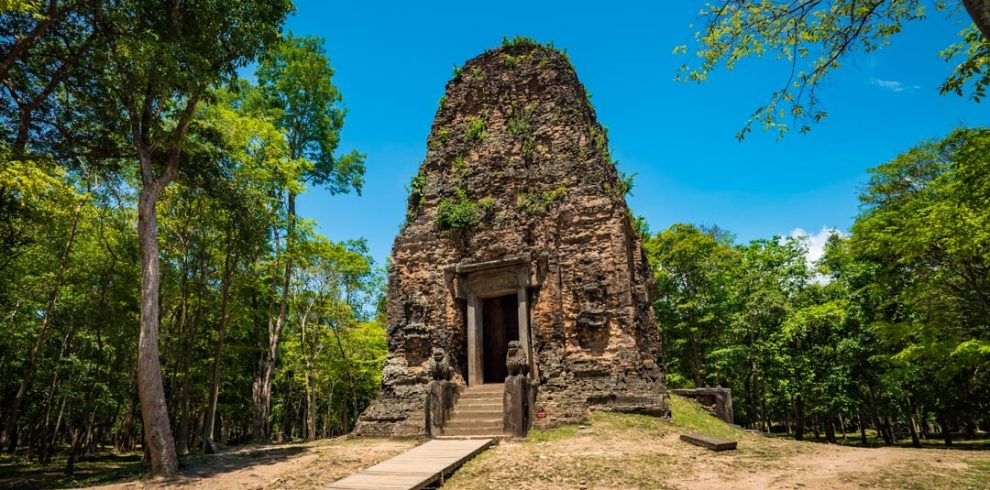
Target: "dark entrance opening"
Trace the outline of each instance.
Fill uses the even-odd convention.
[[[518,300],[516,294],[512,294],[498,297],[482,299],[482,319],[483,367],[485,383],[503,383],[508,374],[506,360],[508,345],[510,341],[519,340],[518,321]]]

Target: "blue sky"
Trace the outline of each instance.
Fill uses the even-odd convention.
[[[300,198],[300,213],[319,222],[321,231],[334,240],[365,237],[376,260],[385,259],[405,214],[405,185],[416,172],[426,150],[426,138],[451,68],[499,44],[503,36],[525,35],[567,50],[580,78],[592,94],[600,122],[608,126],[611,148],[623,171],[639,174],[629,203],[635,213],[645,216],[655,232],[677,222],[717,225],[736,234],[739,241],[790,234],[799,229],[815,233],[825,227],[847,230],[858,210],[857,196],[867,179],[867,169],[890,159],[920,140],[943,136],[954,128],[990,124],[988,107],[957,96],[940,96],[936,88],[952,69],[937,53],[956,40],[962,18],[936,14],[924,21],[907,26],[888,48],[849,60],[819,94],[829,118],[806,136],[793,132],[781,141],[757,128],[742,144],[734,136],[748,117],[787,76],[787,67],[770,59],[745,62],[732,71],[720,70],[702,85],[674,82],[676,68],[691,58],[672,54],[674,46],[690,42],[702,2],[514,2],[336,2],[297,0],[297,11],[287,25],[297,35],[322,35],[349,112],[342,135],[341,151],[356,149],[368,155],[364,195],[333,195],[313,188]]]

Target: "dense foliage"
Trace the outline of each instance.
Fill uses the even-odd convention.
[[[871,170],[871,179],[862,196],[863,207],[850,236],[832,235],[819,262],[810,265],[806,260],[807,244],[798,238],[776,238],[737,246],[725,231],[678,224],[647,239],[647,249],[655,268],[659,291],[656,309],[665,341],[670,386],[722,385],[733,389],[737,420],[748,426],[769,430],[784,427],[800,439],[808,428],[834,442],[835,431],[875,429],[889,443],[909,435],[915,443],[935,430],[950,444],[953,431],[973,435],[980,428],[990,430],[990,377],[990,187],[990,130],[958,130],[941,141],[924,143],[891,161]]]
[[[321,39],[279,34],[290,2],[198,2],[163,10],[160,1],[16,2],[0,16],[2,39],[0,118],[0,415],[3,451],[41,463],[64,451],[69,474],[76,460],[106,444],[123,451],[143,447],[157,473],[170,474],[177,470],[174,455],[252,439],[316,438],[348,432],[377,390],[385,352],[384,319],[378,311],[383,281],[362,240],[332,243],[295,212],[295,197],[313,185],[338,193],[361,189],[364,167],[361,153],[336,154],[345,113]],[[236,78],[236,70],[255,62],[257,85]]]

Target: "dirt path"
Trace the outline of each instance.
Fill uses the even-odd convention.
[[[668,483],[685,488],[712,490],[729,488],[778,489],[820,488],[839,489],[854,489],[913,481],[927,473],[934,476],[954,471],[970,470],[967,453],[928,449],[884,448],[857,448],[823,444],[780,441],[799,449],[794,454],[769,462],[750,471],[725,471],[725,468],[754,466],[745,455],[708,453],[678,442],[676,434],[664,439],[678,453],[696,462],[691,477],[670,479]],[[982,461],[990,460],[987,454],[982,454]]]

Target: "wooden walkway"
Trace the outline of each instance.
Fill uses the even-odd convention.
[[[492,445],[494,439],[470,439],[466,440],[433,440],[354,475],[342,479],[330,485],[327,489],[372,490],[420,490],[437,481],[442,484],[444,479],[460,466]]]

